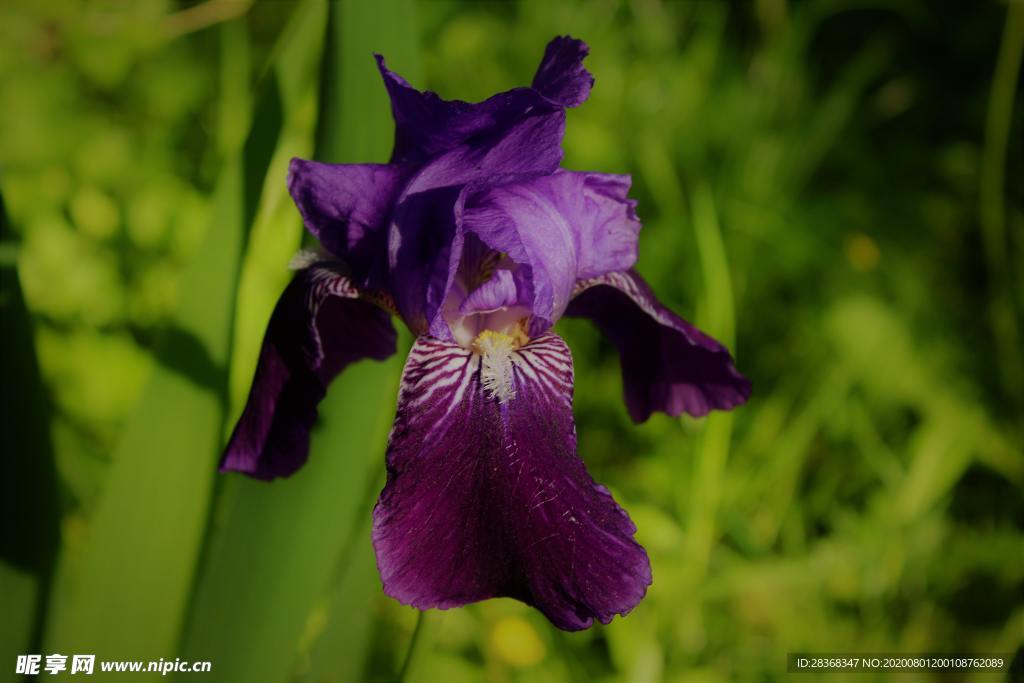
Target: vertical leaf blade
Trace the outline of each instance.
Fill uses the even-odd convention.
[[[0,387],[0,431],[4,436],[4,447],[0,453],[0,465],[4,473],[0,496],[0,601],[8,612],[5,626],[0,632],[0,661],[8,662],[39,638],[59,539],[57,508],[56,472],[49,430],[49,409],[37,362],[31,318],[26,307],[14,260],[0,263],[0,327],[3,331],[4,349],[0,356],[0,376],[5,377]],[[14,245],[3,201],[0,196],[0,244]]]
[[[226,380],[238,272],[254,198],[247,190],[269,160],[251,140],[256,129],[262,137],[277,134],[257,121],[248,135],[249,117],[236,115],[248,107],[249,47],[244,20],[236,20],[223,25],[223,111],[237,114],[222,122],[219,141],[224,160],[211,203],[211,219],[205,242],[185,272],[178,313],[157,347],[157,366],[117,449],[102,498],[93,516],[83,557],[66,557],[45,645],[50,652],[92,652],[100,659],[138,658],[151,660],[174,657],[192,588],[194,573],[206,529],[213,477],[224,420]]]
[[[173,655],[206,522],[212,477],[223,418],[223,402],[213,373],[225,363],[235,275],[243,237],[241,221],[241,165],[235,161],[224,168],[218,187],[209,238],[189,270],[180,321],[180,332],[168,336],[160,353],[162,358],[119,445],[102,500],[91,522],[88,545],[80,567],[65,563],[67,581],[60,587],[62,599],[57,603],[47,642],[50,651],[93,652],[97,657],[155,659]]]

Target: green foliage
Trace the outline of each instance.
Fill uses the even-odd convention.
[[[0,390],[0,429],[5,435],[5,450],[12,452],[3,459],[6,470],[2,488],[0,513],[4,520],[20,520],[18,524],[6,522],[0,530],[0,591],[5,596],[5,607],[10,613],[0,637],[0,655],[10,661],[19,653],[38,644],[49,597],[59,542],[58,494],[52,442],[49,433],[50,407],[43,392],[33,340],[32,320],[26,307],[14,262],[0,263],[0,326],[4,331],[4,352],[0,358],[0,372],[6,379]],[[3,201],[0,196],[0,243],[16,249]]]
[[[1020,82],[1024,5],[940,3],[562,1],[506,3],[398,0],[278,3],[38,3],[20,0],[0,5],[0,184],[11,220],[0,241],[5,369],[5,512],[0,588],[6,620],[0,638],[5,676],[17,652],[95,652],[100,658],[211,659],[216,681],[388,681],[404,668],[406,681],[659,681],[780,680],[790,650],[1020,652],[1024,644],[1024,424],[1021,400],[1024,201]],[[413,83],[452,98],[478,99],[528,80],[547,39],[566,32],[588,40],[596,83],[590,102],[569,113],[565,166],[631,174],[644,227],[639,268],[667,303],[729,344],[756,389],[750,404],[728,415],[631,425],[621,403],[617,357],[585,322],[559,325],[574,351],[579,448],[591,471],[628,508],[651,555],[655,580],[645,601],[628,617],[583,633],[562,634],[526,606],[506,599],[417,618],[381,593],[369,541],[369,511],[383,481],[383,451],[402,359],[356,365],[336,380],[322,406],[308,467],[274,485],[214,474],[219,450],[244,402],[265,324],[303,237],[283,180],[292,155],[335,161],[385,161],[392,136],[386,98],[370,56],[376,50]]]
[[[211,201],[211,229],[186,271],[178,312],[157,343],[154,356],[158,363],[120,440],[99,503],[90,521],[88,542],[79,558],[65,557],[45,644],[52,651],[93,652],[106,659],[123,648],[139,652],[144,659],[158,659],[176,646],[191,588],[195,565],[205,532],[212,481],[209,472],[216,464],[224,418],[224,394],[235,286],[246,231],[244,177],[260,159],[245,167],[237,132],[222,131],[225,158]],[[224,84],[248,78],[248,45],[245,30],[238,23],[224,24]],[[244,88],[224,87],[224,107],[236,107],[247,98]],[[149,621],[149,628],[140,629],[138,624]]]

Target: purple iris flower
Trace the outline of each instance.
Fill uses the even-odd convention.
[[[443,100],[434,93],[417,91],[376,57],[391,100],[396,129],[394,151],[389,164],[330,164],[294,159],[287,183],[306,225],[325,250],[297,260],[296,275],[279,300],[268,325],[249,399],[226,449],[221,468],[268,480],[293,474],[305,462],[317,405],[331,380],[349,364],[363,358],[384,359],[397,350],[391,314],[398,314],[417,337],[405,365],[386,457],[388,481],[374,510],[373,541],[385,593],[416,608],[448,608],[503,595],[534,605],[560,628],[574,631],[628,612],[642,599],[652,579],[647,553],[634,539],[635,525],[606,489],[591,478],[577,454],[572,408],[573,364],[568,346],[550,329],[563,316],[589,318],[619,349],[628,414],[639,423],[656,411],[697,416],[744,403],[751,389],[722,345],[661,305],[633,267],[637,259],[638,222],[628,176],[560,169],[566,109],[585,102],[594,80],[581,63],[589,50],[584,42],[560,36],[549,43],[531,86],[512,89],[475,104]]]

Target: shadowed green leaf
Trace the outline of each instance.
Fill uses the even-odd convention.
[[[13,681],[21,678],[14,674],[14,665],[17,656],[38,649],[33,646],[33,626],[36,622],[38,612],[37,605],[40,582],[37,577],[6,562],[0,562],[0,594],[4,607],[4,619],[0,628],[0,661],[4,662],[6,668],[0,671],[0,680]]]
[[[64,558],[59,595],[46,643],[50,651],[94,652],[98,658],[174,658],[206,526],[211,491],[225,415],[227,370],[239,265],[245,244],[249,218],[255,211],[255,188],[265,173],[278,134],[280,111],[266,106],[257,112],[250,132],[246,117],[222,117],[218,143],[224,159],[212,200],[213,209],[206,240],[187,269],[175,321],[157,346],[158,365],[120,441],[101,501],[92,518],[83,557]],[[249,49],[247,31],[243,19],[223,24],[222,111],[237,112],[249,107]],[[280,100],[272,83],[264,85],[264,99]]]
[[[340,569],[339,579],[324,607],[324,626],[309,655],[309,667],[303,679],[313,683],[323,681],[352,681],[365,680],[366,656],[374,634],[374,612],[372,605],[376,598],[377,570],[369,532],[369,519],[357,533]]]
[[[31,318],[25,304],[15,262],[0,263],[0,327],[3,331],[4,348],[0,358],[0,428],[5,444],[0,454],[0,467],[4,472],[0,489],[0,599],[4,606],[5,624],[0,633],[0,660],[6,664],[39,640],[59,541],[56,477],[50,434],[50,413],[37,363]],[[13,244],[3,200],[0,196],[0,243]]]

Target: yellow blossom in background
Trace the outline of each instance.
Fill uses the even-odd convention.
[[[491,633],[490,644],[497,658],[508,665],[519,668],[524,668],[532,666],[540,662],[544,657],[546,652],[544,644],[533,627],[525,619],[518,617],[503,617],[496,622]]]

